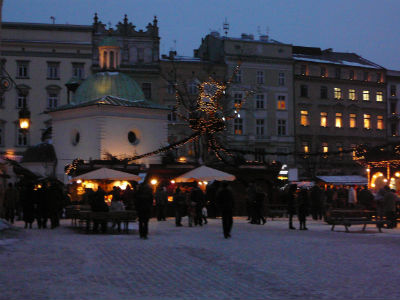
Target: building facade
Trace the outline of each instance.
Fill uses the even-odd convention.
[[[388,122],[387,121],[388,139],[391,142],[400,142],[400,103],[399,99],[400,87],[400,71],[387,70],[387,99],[388,97],[387,106],[387,112],[388,112],[387,116]]]
[[[2,22],[2,43],[1,54],[5,71],[9,74],[15,83],[10,90],[5,92],[0,100],[0,153],[15,158],[19,156],[31,145],[39,144],[42,140],[42,133],[51,126],[50,117],[45,112],[67,103],[67,89],[65,85],[72,77],[82,79],[89,74],[92,61],[92,27],[79,25],[40,24]],[[30,128],[25,134],[19,130],[18,117],[19,111],[24,108],[30,110]]]
[[[216,63],[225,63],[227,70],[227,78],[231,77],[236,67],[240,64],[240,69],[236,74],[229,89],[229,98],[226,105],[229,110],[234,111],[240,107],[240,112],[235,119],[230,122],[226,135],[226,142],[230,148],[248,151],[244,158],[247,160],[260,162],[277,160],[292,165],[294,162],[291,156],[285,154],[291,153],[294,149],[293,114],[293,73],[292,46],[280,43],[265,36],[261,36],[259,40],[255,40],[252,35],[244,35],[240,38],[221,37],[218,33],[212,33],[204,39],[197,53],[198,57]]]
[[[365,170],[359,170],[358,165],[353,162],[352,151],[359,144],[379,145],[385,144],[387,135],[386,124],[387,117],[386,110],[387,105],[386,88],[386,73],[385,69],[353,53],[343,53],[335,52],[329,49],[323,51],[319,48],[303,47],[293,47],[294,67],[294,111],[296,142],[296,157],[298,166],[302,169],[302,176],[356,174]],[[311,152],[315,155],[306,155]]]

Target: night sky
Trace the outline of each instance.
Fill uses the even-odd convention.
[[[143,29],[157,15],[159,22],[161,42],[161,53],[165,54],[176,46],[178,54],[190,56],[199,45],[202,37],[214,30],[222,32],[222,25],[226,17],[230,25],[229,37],[240,37],[241,33],[253,34],[257,38],[259,33],[264,34],[268,31],[271,38],[288,44],[329,48],[341,52],[354,52],[386,68],[400,70],[400,1],[396,0],[278,0],[204,0],[200,1],[187,0],[20,0],[4,0],[3,9],[3,21],[51,23],[51,16],[56,17],[56,23],[65,24],[91,24],[96,11],[102,22],[114,25],[123,19],[123,15],[127,14],[130,21],[139,29]]]

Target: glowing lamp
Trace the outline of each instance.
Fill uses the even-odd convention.
[[[153,185],[156,185],[158,183],[157,179],[153,179],[149,182]]]
[[[76,182],[77,184],[81,184],[82,182],[81,178],[80,180],[79,178]]]
[[[388,182],[388,180],[386,178],[382,181],[387,182]]]
[[[207,181],[203,181],[203,184],[206,185],[209,183]]]
[[[170,180],[171,184],[175,184],[175,180],[171,180],[171,182]]]
[[[26,131],[29,129],[30,125],[30,111],[25,108],[22,108],[19,112],[19,126],[21,130]]]
[[[370,169],[368,168],[365,170],[368,172],[370,172]]]
[[[396,172],[395,175],[396,177],[400,177],[400,173],[398,172]]]
[[[181,163],[186,163],[187,162],[187,158],[183,156],[182,156],[178,158],[178,162]]]
[[[197,183],[200,185],[204,184],[200,181],[200,182]]]
[[[373,183],[372,185],[371,183],[371,187],[374,187],[377,186]]]

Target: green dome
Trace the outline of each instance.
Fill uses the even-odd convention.
[[[119,45],[116,39],[112,37],[105,37],[99,44],[99,46],[119,46]]]
[[[107,96],[112,96],[130,101],[145,100],[143,92],[137,82],[130,77],[122,73],[116,72],[100,72],[90,76],[85,80],[82,83],[77,90],[73,102],[76,104],[80,104],[101,98]]]

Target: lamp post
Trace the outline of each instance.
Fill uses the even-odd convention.
[[[23,107],[19,112],[19,127],[22,133],[25,134],[27,133],[30,127],[30,111],[25,107]]]

